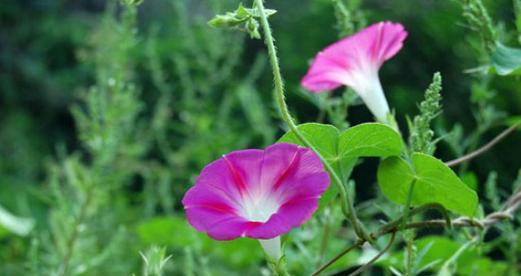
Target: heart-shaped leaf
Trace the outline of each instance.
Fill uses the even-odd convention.
[[[315,148],[322,156],[334,169],[336,173],[340,177],[349,177],[350,173],[349,167],[353,168],[354,164],[345,164],[345,169],[340,169],[341,165],[338,161],[340,160],[338,157],[338,142],[339,132],[337,128],[331,125],[312,123],[298,125],[299,130],[303,135]],[[322,197],[319,204],[320,208],[324,207],[326,203],[330,201],[337,193],[337,189],[335,185],[330,185],[329,188]],[[278,142],[285,143],[290,143],[304,146],[294,132],[290,131],[281,137]]]
[[[396,156],[400,154],[403,147],[402,141],[400,135],[393,129],[389,126],[377,123],[365,123],[348,129],[341,134],[339,138],[339,155],[343,158],[374,157],[381,157]]]
[[[400,154],[403,147],[400,136],[396,131],[385,125],[377,123],[370,123],[358,125],[348,129],[340,134],[337,128],[331,125],[312,123],[308,123],[297,126],[299,130],[304,136],[324,158],[340,178],[346,179],[350,176],[351,172],[359,157],[381,157],[396,156]],[[280,138],[278,142],[298,144],[304,146],[294,133],[290,131]],[[322,202],[327,202],[336,192],[335,186],[331,184],[330,188],[323,197]]]
[[[304,136],[315,148],[325,159],[332,163],[337,159],[338,155],[338,142],[339,132],[337,128],[331,125],[322,124],[314,123],[305,123],[307,124],[302,124],[297,127]],[[289,143],[304,146],[294,132],[289,131],[280,138],[278,142],[283,143]]]
[[[396,156],[400,154],[403,146],[400,136],[395,130],[385,125],[377,123],[371,123],[361,124],[348,129],[341,133],[334,126],[314,123],[308,123],[297,126],[299,130],[305,137],[335,170],[342,175],[351,168],[344,166],[349,164],[353,165],[359,157],[381,157]],[[290,131],[280,138],[278,142],[292,143],[304,146],[294,133]]]
[[[407,200],[409,189],[414,179],[416,179],[411,204],[415,206],[431,203],[439,203],[447,209],[454,212],[468,216],[472,216],[477,208],[478,202],[477,194],[473,190],[463,183],[453,171],[440,160],[428,155],[420,153],[413,153],[412,158],[413,168],[403,159],[396,157],[391,157],[381,162],[378,171],[378,181],[384,195],[394,202],[405,206]]]

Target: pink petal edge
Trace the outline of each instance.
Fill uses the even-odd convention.
[[[199,231],[205,232],[211,237],[217,240],[229,240],[241,237],[247,237],[259,239],[270,239],[286,233],[292,229],[301,225],[309,219],[318,207],[318,200],[327,189],[329,185],[329,177],[317,155],[311,150],[294,145],[281,143],[270,146],[264,150],[245,150],[232,152],[211,163],[204,168],[193,187],[188,190],[182,201],[190,224]],[[252,221],[247,218],[248,210],[264,209],[259,211],[261,215],[270,214],[266,221]],[[279,206],[276,210],[266,207],[274,204]]]
[[[403,42],[408,35],[404,28],[400,23],[386,22],[381,22],[372,25],[353,35],[345,38],[331,45],[317,54],[309,70],[301,82],[301,85],[308,90],[315,93],[322,92],[335,89],[343,85],[350,86],[356,90],[356,86],[360,81],[360,75],[377,75],[379,69],[385,61],[393,57],[403,46]]]

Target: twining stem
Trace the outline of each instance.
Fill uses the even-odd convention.
[[[516,130],[517,128],[521,126],[521,122],[518,122],[512,126],[502,132],[492,140],[488,143],[480,148],[468,154],[453,160],[445,162],[446,166],[452,167],[456,166],[471,160],[476,157],[486,152],[492,148],[501,141]]]
[[[396,232],[392,232],[390,240],[386,247],[382,250],[374,257],[368,262],[359,268],[355,271],[348,275],[351,276],[355,276],[360,274],[368,268],[381,257],[390,249],[393,244],[395,240],[396,234]]]
[[[404,205],[403,219],[402,224],[404,225],[408,222],[410,210],[410,207],[412,203],[412,201],[414,190],[415,185],[417,181],[415,177],[412,181],[408,191],[408,194],[405,206]]]
[[[381,234],[388,233],[388,231],[393,231],[397,229],[406,229],[408,224],[404,224],[406,218],[419,214],[428,210],[435,210],[439,211],[442,216],[443,216],[444,220],[442,220],[449,228],[453,225],[447,211],[441,204],[437,203],[431,203],[429,204],[425,204],[410,210],[407,216],[403,215],[399,218],[386,224],[380,228],[380,230],[376,233],[376,237],[380,236]]]
[[[342,203],[342,210],[344,214],[350,221],[353,226],[356,233],[360,238],[367,239],[371,238],[367,234],[360,222],[357,216],[352,202],[347,194],[344,183],[324,157],[320,153],[304,136],[299,130],[292,117],[285,102],[284,85],[274,40],[268,20],[265,11],[263,0],[253,0],[260,14],[260,23],[264,33],[265,43],[268,49],[268,53],[273,72],[275,89],[275,97],[279,111],[280,111],[282,118],[288,126],[304,145],[312,150],[318,155],[325,167],[332,177],[335,184],[338,188]]]
[[[409,223],[404,226],[402,226],[403,217],[397,220],[387,223],[371,234],[372,239],[375,240],[385,235],[395,233],[407,229],[411,229],[435,227],[455,227],[459,228],[468,227],[476,227],[485,230],[497,223],[507,220],[511,220],[516,211],[521,207],[521,191],[518,191],[508,199],[501,210],[490,214],[481,220],[475,220],[465,217],[461,217],[451,221],[447,216],[446,211],[442,212],[446,218]],[[362,239],[355,241],[355,244],[344,250],[317,270],[311,275],[318,275],[346,254],[352,250],[363,245],[366,241]],[[440,208],[440,204],[429,204],[427,205],[421,206],[410,211],[410,215],[415,214],[428,209],[436,209]]]
[[[407,276],[411,275],[411,270],[414,257],[413,247],[414,237],[414,230],[412,229],[403,232],[403,238],[405,242],[406,248],[405,246],[406,252],[406,264],[405,275]],[[408,193],[406,203],[404,207],[403,218],[402,224],[400,226],[402,229],[407,223],[409,219],[410,207],[412,203],[413,193],[414,195],[414,190],[417,179],[415,177],[411,183]]]
[[[377,231],[371,234],[372,239],[374,240],[384,235],[395,232],[399,232],[398,231],[402,225],[401,229],[408,229],[408,224],[404,225],[404,223],[406,216],[402,215],[401,217],[384,225]],[[435,203],[426,204],[413,209],[408,212],[408,217],[421,213],[428,210],[438,210],[442,214],[445,219],[446,225],[450,227],[451,221],[446,210],[441,204]],[[360,247],[367,241],[363,239],[359,239],[351,246],[345,249],[325,264],[316,270],[312,275],[318,275],[342,257],[354,249]]]
[[[331,265],[348,253],[354,249],[359,247],[363,245],[365,242],[365,240],[358,240],[356,243],[345,249],[334,257],[329,261],[325,264],[318,268],[312,275],[313,276],[319,275],[322,272],[326,269]]]

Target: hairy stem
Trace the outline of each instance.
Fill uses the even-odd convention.
[[[285,99],[284,85],[274,40],[268,20],[265,11],[263,0],[254,0],[260,15],[260,23],[264,33],[265,43],[268,49],[268,53],[273,72],[275,89],[275,96],[278,108],[283,119],[288,126],[305,146],[311,149],[318,155],[325,167],[332,177],[335,184],[338,188],[342,203],[342,210],[344,214],[349,219],[353,226],[357,235],[361,238],[365,239],[369,237],[360,222],[356,214],[353,204],[348,195],[344,185],[344,181],[339,177],[331,166],[320,153],[305,137],[299,130],[292,117],[288,109]]]

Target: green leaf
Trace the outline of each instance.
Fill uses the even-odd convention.
[[[139,237],[142,242],[149,246],[154,245],[163,246],[180,249],[190,247],[197,252],[203,252],[207,255],[213,255],[232,266],[246,267],[261,260],[263,256],[260,246],[256,240],[244,238],[231,241],[215,241],[210,238],[204,233],[198,232],[187,223],[186,218],[179,216],[157,217],[145,221],[138,225],[136,230]],[[251,249],[256,247],[256,251]]]
[[[297,126],[300,131],[332,167],[337,168],[340,163],[351,163],[359,157],[383,157],[396,156],[400,154],[403,146],[400,136],[395,130],[385,125],[377,123],[371,123],[361,124],[350,128],[341,133],[334,126],[314,123],[307,123]],[[292,143],[304,146],[293,132],[290,131],[280,138],[278,142]]]
[[[510,75],[517,75],[521,74],[521,49],[508,47],[498,42],[496,49],[491,57],[492,61],[492,70],[499,75],[503,76]]]
[[[33,229],[34,225],[34,220],[29,218],[23,218],[15,216],[0,206],[0,227],[5,229],[12,233],[16,234],[20,236],[26,236]]]
[[[137,230],[138,235],[143,242],[149,245],[153,245],[177,247],[192,246],[198,247],[200,242],[194,230],[187,224],[185,218],[177,217],[158,217],[147,220],[138,225]]]
[[[341,134],[339,140],[339,153],[342,158],[375,157],[383,157],[396,156],[400,154],[403,147],[402,141],[400,135],[392,128],[386,125],[375,123],[365,123],[348,129]]]
[[[240,3],[239,6],[235,11],[231,12],[227,12],[226,14],[216,15],[213,19],[208,22],[209,25],[216,28],[229,29],[238,29],[246,31],[250,34],[251,38],[260,39],[261,37],[259,31],[259,24],[256,19],[260,19],[260,14],[257,8],[253,8],[255,9],[246,8]],[[268,17],[276,13],[276,10],[267,9],[265,12],[266,16]]]
[[[431,264],[431,269],[419,275],[436,275],[435,271],[439,271],[445,261],[455,254],[463,245],[461,242],[457,242],[451,238],[440,236],[425,236],[415,240],[415,245],[418,255],[423,254],[415,259],[417,269]],[[506,269],[506,263],[497,260],[491,261],[490,259],[479,257],[483,255],[474,247],[464,252],[456,259],[454,264],[457,269],[456,274],[464,276],[471,275],[505,275]],[[383,266],[399,265],[404,263],[404,255],[402,250],[391,255],[390,258],[384,261]]]
[[[152,246],[147,249],[144,253],[140,252],[142,258],[144,263],[143,264],[144,275],[164,275],[164,268],[167,262],[171,259],[172,255],[167,256],[165,247]]]
[[[506,125],[510,127],[511,126],[515,125],[521,122],[521,116],[512,116],[508,118],[507,117],[506,124]],[[518,127],[517,130],[520,131],[521,131],[521,127]]]
[[[400,154],[403,147],[399,134],[391,128],[383,124],[375,123],[360,124],[340,133],[335,126],[315,123],[305,123],[297,127],[304,136],[324,158],[341,178],[346,179],[348,178],[359,157],[381,157],[396,156]],[[304,146],[293,132],[290,131],[280,138],[278,142],[291,143]],[[327,202],[332,196],[336,194],[336,190],[332,184],[329,190],[322,198],[321,202]]]
[[[229,28],[236,27],[244,23],[252,17],[251,13],[240,3],[239,6],[235,11],[220,15],[216,15],[213,19],[208,22],[209,25],[216,28],[222,28],[226,29]]]
[[[334,126],[330,125],[321,124],[315,123],[305,123],[307,124],[302,124],[297,127],[303,135],[317,150],[326,160],[333,161],[337,156],[338,141],[339,131]],[[296,135],[293,131],[289,131],[280,138],[278,142],[283,143],[290,143],[299,145],[304,146]]]
[[[306,123],[298,126],[299,130],[303,135],[335,170],[336,173],[345,177],[348,177],[349,171],[343,171],[339,170],[338,143],[339,132],[337,128],[331,125],[320,124],[316,123]],[[281,137],[278,142],[281,143],[290,143],[304,146],[294,132],[290,131]],[[335,196],[338,192],[335,185],[330,185],[329,188],[320,200],[320,209]]]
[[[461,176],[461,180],[469,187],[473,190],[476,191],[478,190],[478,184],[479,182],[477,177],[475,173],[471,172],[466,172]]]
[[[412,157],[412,161],[414,169],[403,159],[395,157],[388,158],[381,163],[378,170],[378,181],[384,195],[394,202],[402,205],[406,204],[409,188],[414,179],[416,179],[412,199],[412,205],[415,206],[431,203],[439,203],[447,209],[460,214],[468,216],[472,216],[477,208],[478,198],[475,192],[460,180],[456,174],[447,166],[441,161],[429,155],[418,153],[414,153]]]
[[[145,0],[123,0],[121,1],[124,5],[131,6],[136,6],[142,4],[142,2]]]
[[[257,8],[253,9],[246,9],[248,13],[252,16],[256,18],[260,18],[261,14]],[[266,16],[269,17],[277,13],[277,11],[272,9],[264,9],[265,11]]]

